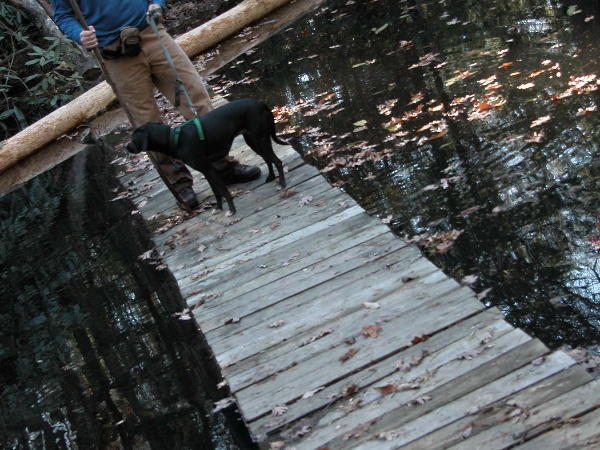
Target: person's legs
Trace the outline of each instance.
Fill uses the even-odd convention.
[[[127,106],[134,121],[132,125],[134,129],[148,122],[162,122],[162,117],[154,97],[154,87],[150,64],[147,59],[144,52],[135,57],[124,57],[105,61],[105,65],[115,85],[121,99]],[[175,191],[180,192],[185,188],[191,189],[193,178],[189,170],[183,163],[173,160],[170,156],[156,152],[151,152],[153,157],[152,161],[160,172]],[[186,198],[182,198],[191,208],[197,204],[194,197],[189,204]]]
[[[152,66],[155,87],[174,105],[175,101],[175,93],[176,77],[172,68],[163,56],[163,51],[160,45],[162,43],[169,53],[183,86],[188,94],[198,116],[202,116],[213,109],[210,97],[202,79],[193,64],[183,50],[165,30],[163,26],[159,26],[160,42],[153,30],[148,28],[142,32],[142,39],[146,41],[148,53],[153,55],[152,59],[148,57]],[[240,164],[234,157],[228,156],[222,160],[212,164],[221,174],[227,184],[242,183],[258,178],[261,170],[257,167]],[[186,120],[193,118],[194,114],[184,94],[181,92],[179,110]]]

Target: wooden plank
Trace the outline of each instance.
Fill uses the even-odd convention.
[[[485,414],[470,416],[465,427],[463,419],[459,424],[464,427],[463,431],[458,433],[451,439],[446,438],[446,448],[453,444],[453,448],[483,448],[487,447],[504,448],[520,444],[536,436],[558,428],[571,422],[577,423],[571,419],[599,406],[599,380],[595,380],[581,367],[575,366],[512,396],[507,396],[485,409]],[[460,435],[464,434],[467,429],[468,435],[466,440]],[[443,447],[438,442],[439,448]]]
[[[277,195],[275,204],[269,206],[265,205],[260,214],[241,215],[234,218],[228,217],[221,213],[213,215],[209,212],[169,230],[170,236],[183,231],[189,236],[195,236],[197,245],[204,244],[209,252],[203,256],[212,255],[211,264],[215,264],[214,257],[220,261],[232,259],[252,246],[261,245],[268,241],[272,241],[282,236],[311,226],[319,228],[319,222],[327,220],[327,226],[335,226],[332,221],[344,219],[344,210],[353,210],[349,215],[364,214],[362,208],[343,203],[344,195],[341,191],[330,189],[323,191],[321,187],[316,187],[307,191],[306,195],[313,198],[315,202],[304,205],[297,202],[283,202]],[[168,255],[172,257],[186,258],[197,253],[195,247],[187,247],[179,245],[171,249]],[[249,233],[250,230],[259,230],[256,234]],[[160,237],[156,240],[160,243]]]
[[[427,377],[430,373],[436,373],[445,365],[455,360],[456,356],[478,347],[483,339],[491,338],[488,344],[493,345],[496,340],[515,329],[502,319],[502,314],[494,308],[485,310],[438,333],[426,340],[392,354],[388,357],[370,365],[367,370],[350,373],[345,377],[330,386],[320,386],[321,390],[306,398],[301,399],[290,405],[287,413],[280,418],[264,417],[257,420],[253,426],[257,434],[264,435],[322,408],[328,409],[319,413],[324,423],[333,423],[338,420],[344,420],[348,414],[344,409],[350,409],[355,405],[360,404],[362,408],[373,402],[379,402],[382,396],[373,386],[382,386],[403,379],[408,382]],[[357,395],[345,400],[342,393],[348,390],[348,386],[352,386]],[[288,346],[289,351],[295,350]],[[259,367],[255,370],[263,370]]]
[[[528,436],[549,430],[563,421],[567,417],[575,415],[593,406],[597,399],[597,382],[591,383],[592,378],[581,366],[573,366],[535,384],[513,395],[508,395],[493,404],[479,405],[470,410],[468,415],[422,438],[411,443],[412,446],[434,450],[458,445],[467,448],[503,448],[521,443]]]
[[[227,252],[229,254],[233,253],[234,258],[230,261],[235,264],[237,260],[241,263],[249,259],[257,258],[269,253],[275,249],[289,244],[310,235],[324,231],[349,218],[359,214],[363,214],[361,207],[353,207],[355,208],[344,209],[339,213],[334,210],[330,216],[326,214],[324,219],[305,227],[290,225],[293,231],[290,232],[273,230],[273,238],[268,241],[260,240],[252,243],[253,247],[248,249],[236,247],[235,251],[232,249]],[[205,305],[206,308],[220,305],[224,299],[217,299],[214,301]],[[188,299],[188,305],[196,303],[199,299],[191,295]],[[213,258],[222,260],[227,258],[223,257],[219,258],[218,255]],[[202,279],[197,287],[203,288]],[[314,211],[313,214],[318,214]]]
[[[598,385],[596,382],[595,387],[595,392],[590,394],[596,398],[596,409],[584,415],[572,420],[568,421],[560,426],[536,438],[521,445],[519,448],[525,450],[533,450],[542,449],[547,450],[581,448],[596,449],[600,448],[600,409],[598,409]]]
[[[397,284],[380,277],[373,277],[367,260],[366,267],[361,264],[358,270],[338,275],[326,284],[320,283],[312,289],[303,290],[296,295],[280,300],[276,305],[271,304],[267,310],[252,314],[233,326],[224,326],[206,334],[207,339],[220,355],[224,366],[226,360],[236,362],[263,351],[276,344],[289,341],[299,347],[305,341],[310,339],[309,333],[317,334],[321,330],[333,326],[332,322],[339,323],[351,314],[353,318],[373,315],[363,305],[365,301],[386,301],[386,296],[399,293]],[[374,262],[392,264],[395,260],[408,261],[400,255],[401,250]],[[406,273],[406,268],[401,264],[396,264],[388,269],[392,277],[397,273]],[[294,353],[295,362],[309,353],[306,348]],[[365,263],[359,257],[349,254],[349,263]],[[267,325],[283,320],[287,323],[278,327],[271,327]],[[423,274],[434,273],[429,265],[425,265]],[[372,287],[373,293],[366,298],[364,290]],[[366,258],[372,257],[373,252],[363,249]],[[327,308],[323,308],[322,298],[328,298]],[[330,273],[324,271],[324,276],[331,277]],[[393,314],[391,309],[385,313]],[[292,357],[289,352],[285,358]],[[241,342],[246,344],[241,349]],[[275,358],[270,353],[268,358]]]
[[[190,238],[190,245],[165,246],[161,250],[169,250],[166,256],[185,262],[188,258],[194,259],[198,254],[197,248],[201,243],[206,249],[202,256],[208,261],[213,269],[220,262],[232,260],[252,248],[305,228],[314,232],[325,229],[317,223],[329,218],[326,226],[335,226],[335,220],[343,220],[346,216],[364,214],[362,208],[346,203],[340,204],[344,193],[331,189],[323,191],[321,187],[316,187],[305,192],[317,201],[300,207],[297,201],[286,203],[277,196],[279,204],[275,203],[269,206],[261,202],[262,210],[260,214],[242,215],[234,218],[226,217],[222,214],[212,215],[208,212],[169,230],[169,234],[162,238],[158,237],[159,249],[173,234],[183,232]],[[192,269],[185,270],[188,265],[178,271],[177,278],[182,279],[189,275]],[[349,213],[344,213],[344,210],[353,210]],[[326,201],[330,206],[323,206]]]
[[[389,229],[385,226],[366,222],[362,216],[358,215],[339,222],[338,226],[325,230],[317,235],[309,235],[287,245],[276,248],[271,252],[256,258],[242,262],[223,262],[227,267],[228,277],[211,277],[206,279],[205,289],[227,291],[227,296],[232,299],[262,287],[284,277],[294,277],[288,281],[301,282],[299,278],[305,273],[319,270],[314,265],[320,262],[333,257],[342,252],[388,233]],[[205,270],[214,271],[213,265],[208,265]],[[203,322],[203,330],[209,330]]]
[[[379,278],[375,280],[368,268],[363,268],[339,275],[327,283],[321,284],[307,292],[303,292],[290,300],[293,304],[295,298],[327,298],[328,308],[324,309],[322,303],[317,301],[310,301],[302,307],[296,309],[296,314],[285,317],[286,324],[276,329],[287,327],[287,331],[283,329],[277,334],[278,345],[267,352],[261,351],[239,361],[227,368],[226,372],[229,383],[236,390],[279,372],[289,363],[298,364],[312,357],[323,349],[335,344],[335,338],[332,336],[321,343],[313,343],[333,333],[328,332],[330,328],[335,328],[335,321],[345,315],[361,310],[368,314],[364,306],[365,301],[375,302],[392,293],[398,288],[384,278]],[[337,294],[336,290],[360,278],[370,278],[371,282],[367,295],[360,293],[356,303],[352,299]],[[415,274],[419,271],[419,265],[411,265],[410,269],[399,263],[389,267],[391,277],[402,270]],[[422,276],[432,269],[430,265],[424,265]],[[272,330],[266,325],[274,322],[267,321],[263,324],[267,334]],[[409,261],[403,258],[402,262]],[[393,257],[388,260],[393,262]]]
[[[456,283],[435,273],[420,279],[419,283],[407,283],[386,301],[380,300],[383,308],[372,311],[368,321],[361,317],[362,311],[345,317],[327,338],[337,338],[336,346],[330,351],[317,354],[309,363],[293,366],[274,377],[235,394],[244,408],[242,412],[247,421],[251,421],[258,417],[270,413],[274,401],[288,403],[298,398],[311,389],[334,382],[340,377],[339,372],[349,373],[366,365],[371,361],[380,359],[402,347],[410,344],[414,337],[434,332],[484,308],[479,302],[465,302],[463,297],[451,299],[450,293],[456,289]],[[377,340],[373,339],[369,340],[361,336],[361,326],[376,323],[379,318],[385,320],[388,315],[393,318],[402,315],[406,317],[387,322],[382,326],[383,331]],[[356,339],[359,353],[345,362],[339,360],[350,348],[345,342],[352,338]],[[432,310],[439,310],[439,314],[424,323],[418,319],[431,316]],[[385,332],[386,329],[391,330],[402,329],[402,337],[391,331]],[[323,344],[324,338],[316,341],[316,345]],[[435,300],[444,297],[443,303]]]
[[[447,405],[455,400],[468,397],[462,413],[466,413],[476,402],[482,388],[486,393],[489,386],[498,380],[505,380],[506,376],[522,378],[521,367],[530,367],[529,361],[546,354],[548,350],[541,342],[531,339],[519,330],[515,330],[519,338],[502,336],[500,340],[509,350],[504,350],[500,344],[492,347],[471,360],[459,360],[456,353],[452,361],[444,365],[417,391],[403,391],[390,396],[384,396],[377,402],[373,402],[333,423],[324,418],[316,424],[316,431],[295,445],[297,449],[316,448],[322,445],[331,448],[346,448],[358,444],[367,449],[371,444],[366,440],[375,434],[387,432],[399,433],[389,446],[402,444],[404,439],[410,438],[415,439],[432,431],[429,413],[436,413],[449,415],[435,419],[444,422],[458,413],[447,409]],[[555,369],[558,364],[564,368],[564,360],[553,358],[550,366]],[[359,435],[355,437],[356,431],[366,426],[376,418],[377,422]],[[371,447],[376,448],[388,441],[377,440]],[[416,400],[423,397],[431,399],[421,405]],[[343,438],[349,435],[353,436],[351,441]],[[535,367],[542,372],[549,364],[541,368]],[[427,416],[426,421],[419,418]]]
[[[261,323],[270,318],[264,314],[276,316],[281,312],[275,311],[263,314],[263,310],[280,302],[292,305],[293,309],[297,309],[305,302],[311,302],[335,291],[340,287],[377,271],[371,264],[394,264],[394,258],[402,257],[396,251],[405,247],[396,239],[389,239],[389,235],[378,235],[355,246],[335,252],[330,257],[314,259],[302,258],[291,271],[287,266],[283,270],[276,268],[261,277],[258,273],[256,286],[252,280],[241,286],[243,293],[239,295],[234,291],[224,291],[225,300],[220,307],[198,311],[200,328],[214,341],[219,340],[221,336],[233,335],[246,328],[257,319]],[[221,331],[214,331],[223,326],[224,322],[232,317],[243,318],[243,322]],[[420,255],[410,252],[402,252],[413,259],[420,259]],[[381,260],[384,250],[393,255]],[[284,311],[288,323],[293,323],[293,318]],[[331,282],[324,288],[313,290],[327,281]],[[278,265],[285,264],[286,259],[280,258]],[[256,263],[262,266],[264,259],[257,259]],[[258,319],[249,316],[261,312]],[[267,284],[262,284],[262,278],[266,278]],[[283,319],[279,316],[274,321]],[[318,257],[324,253],[317,252]]]

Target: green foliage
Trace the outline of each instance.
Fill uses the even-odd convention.
[[[73,97],[73,91],[82,90],[82,79],[73,66],[66,58],[71,54],[80,51],[65,37],[41,37],[25,12],[21,11],[5,2],[0,2],[0,112],[0,131],[6,138],[36,120],[62,105]]]

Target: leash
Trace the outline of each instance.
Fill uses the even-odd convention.
[[[163,43],[159,33],[157,25],[154,18],[162,13],[157,9],[152,12],[149,17],[149,24],[158,38],[158,41],[167,62],[171,68],[176,78],[175,87],[175,106],[180,107],[180,94],[183,93],[190,109],[196,117],[197,113],[181,79],[180,78],[176,69],[173,61],[167,49]]]
[[[103,76],[113,91],[119,103],[125,112],[129,120],[132,127],[135,127],[135,122],[133,116],[128,108],[126,103],[122,100],[114,82],[111,77],[107,69],[103,58],[98,47],[93,48],[94,55],[99,63]],[[158,174],[174,197],[176,201],[186,212],[191,213],[192,211],[190,207],[183,201],[180,195],[169,182],[166,175],[164,174],[153,154],[147,153],[148,157],[151,161],[156,169]],[[68,0],[78,21],[83,28],[87,30],[88,26],[81,10],[76,0]]]

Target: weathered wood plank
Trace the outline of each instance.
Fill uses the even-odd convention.
[[[388,301],[380,300],[383,308],[372,311],[368,321],[360,318],[363,311],[346,316],[327,337],[337,338],[336,346],[330,351],[319,353],[307,363],[292,367],[280,373],[274,378],[270,378],[251,388],[239,391],[235,394],[241,404],[245,405],[242,412],[247,421],[251,421],[270,412],[273,407],[273,402],[288,403],[300,397],[307,391],[336,381],[340,372],[351,372],[367,365],[371,361],[380,359],[402,347],[410,344],[415,336],[428,335],[484,308],[479,302],[466,302],[460,296],[453,299],[449,294],[456,289],[456,284],[451,280],[446,280],[434,273],[420,279],[419,283],[407,283],[395,295],[388,297]],[[361,337],[361,327],[375,323],[387,317],[401,317],[382,324],[383,331],[377,340]],[[356,356],[344,361],[339,360],[350,348],[355,348],[359,350]],[[345,342],[353,338],[358,340],[354,347],[349,347]],[[441,311],[435,317],[431,317],[431,312],[436,309]],[[423,317],[430,317],[426,323],[418,319]],[[402,335],[390,331],[386,330],[402,330]],[[436,300],[444,296],[443,304]],[[322,340],[317,340],[316,345],[322,344]]]
[[[375,272],[369,271],[367,267],[360,265],[358,270],[339,275],[326,284],[321,283],[308,290],[302,290],[304,286],[300,286],[298,294],[279,301],[277,305],[272,305],[266,310],[251,315],[233,326],[225,326],[208,333],[207,338],[222,356],[224,365],[225,360],[236,362],[263,351],[272,346],[284,342],[291,342],[300,347],[304,341],[310,340],[309,333],[317,334],[322,330],[331,327],[333,321],[344,326],[345,316],[352,315],[352,320],[369,316],[369,311],[363,305],[365,301],[385,301],[385,297],[397,292],[397,285],[383,279],[371,280]],[[407,261],[396,252],[385,256],[382,262],[388,261],[391,265],[396,258]],[[390,276],[396,273],[405,273],[406,269],[400,264],[390,267]],[[348,262],[353,264],[364,263],[363,259],[350,253]],[[267,326],[282,319],[287,323],[277,327]],[[424,265],[424,274],[434,273],[429,265]],[[299,358],[294,352],[286,354],[286,358],[293,357],[297,363]],[[372,257],[372,252],[367,249],[362,249],[366,258]],[[366,298],[364,291],[369,288],[373,288],[373,293]],[[323,299],[327,299],[327,308],[324,308]],[[250,336],[260,337],[248,342]],[[306,348],[298,352],[307,355]],[[324,272],[324,276],[331,276],[329,272]],[[332,333],[330,339],[335,337],[336,333]],[[245,343],[242,349],[239,343]],[[390,308],[389,315],[394,314]],[[279,292],[273,292],[275,297]],[[320,346],[316,344],[312,349]]]
[[[375,272],[369,271],[367,267],[340,274],[329,282],[320,284],[309,291],[298,294],[297,298],[327,298],[327,309],[321,301],[310,301],[303,307],[296,309],[296,313],[285,318],[287,330],[281,330],[277,337],[282,341],[274,348],[269,348],[268,352],[259,352],[244,359],[227,368],[226,372],[229,383],[237,389],[279,372],[290,363],[298,364],[336,343],[335,336],[330,336],[329,330],[335,328],[332,323],[342,316],[361,310],[368,316],[368,311],[364,306],[365,301],[374,302],[393,293],[398,288],[388,278],[373,280]],[[361,293],[356,301],[336,293],[338,289],[358,280],[371,278],[368,294]],[[412,274],[423,276],[431,271],[431,266],[414,264],[407,268],[400,264],[394,264],[389,267],[390,279],[396,274],[408,271]],[[409,262],[412,260],[402,258],[401,262]],[[274,322],[265,321],[265,327]],[[394,261],[394,257],[388,259],[386,256],[385,260]],[[419,267],[423,267],[423,273],[419,272]],[[326,339],[318,344],[314,341]],[[296,297],[292,297],[292,304]]]
[[[436,371],[435,376],[425,382],[418,391],[403,391],[390,396],[384,396],[378,401],[351,413],[334,423],[320,421],[315,432],[295,445],[298,449],[313,448],[324,445],[332,449],[349,447],[360,443],[361,447],[376,448],[388,440],[379,440],[369,443],[368,439],[377,434],[391,432],[395,437],[388,446],[404,444],[406,439],[415,439],[432,431],[431,427],[439,423],[428,424],[431,417],[426,414],[433,413],[444,415],[434,419],[444,422],[457,413],[447,410],[447,404],[464,397],[463,414],[476,404],[478,397],[486,392],[490,385],[498,381],[503,385],[506,376],[515,377],[514,373],[521,375],[520,368],[531,366],[530,361],[547,353],[548,349],[540,342],[532,339],[519,330],[515,330],[517,337],[506,335],[499,338],[506,347],[498,345],[490,348],[472,360],[458,360],[458,354],[454,354],[454,359]],[[551,367],[564,367],[564,360],[553,358]],[[430,399],[421,405],[417,400],[421,399]],[[352,441],[344,440],[346,436],[353,436]],[[368,433],[366,427],[377,418],[377,422],[368,427]],[[365,428],[359,436],[355,436],[361,428]]]
[[[276,269],[267,278],[275,278],[269,284],[260,285],[260,278],[255,286],[251,279],[245,286],[243,295],[233,296],[234,292],[224,292],[227,304],[217,309],[199,311],[199,322],[214,343],[223,337],[232,336],[249,327],[254,323],[263,323],[272,317],[273,321],[286,320],[291,325],[294,321],[294,316],[271,309],[266,313],[261,312],[266,308],[281,302],[292,305],[292,311],[301,307],[306,302],[312,302],[334,293],[340,287],[369,274],[375,273],[377,268],[372,268],[370,264],[392,264],[397,254],[380,261],[384,250],[390,252],[403,248],[397,239],[388,240],[389,235],[378,235],[355,246],[334,253],[329,257],[308,260],[305,267],[301,262],[309,258],[303,258],[298,263],[298,271],[292,272],[285,267],[285,273],[280,267],[286,260],[281,258]],[[231,317],[245,318],[242,322],[232,327],[217,331]],[[325,289],[317,287],[328,281],[332,281]],[[257,313],[260,317],[248,317]],[[415,259],[420,256],[413,253]],[[262,263],[261,258],[256,263]],[[318,256],[324,254],[319,252]]]
[[[226,265],[228,276],[211,277],[206,279],[205,290],[220,290],[227,293],[228,298],[233,299],[254,290],[258,289],[284,277],[290,277],[289,282],[302,283],[303,274],[310,275],[319,268],[315,264],[333,257],[342,252],[385,234],[389,234],[389,229],[383,225],[376,225],[365,222],[363,216],[357,215],[340,222],[336,226],[315,235],[309,235],[287,245],[276,248],[271,252],[256,258],[240,262],[227,261],[222,263]],[[203,330],[208,331],[207,323],[203,321]],[[207,269],[213,272],[215,267],[209,264]],[[320,245],[314,245],[316,242],[324,242]]]
[[[286,239],[296,240],[307,234],[312,234],[330,227],[350,216],[366,213],[358,206],[347,208],[345,204],[340,204],[345,196],[342,192],[330,190],[314,197],[315,202],[304,206],[293,204],[282,204],[267,208],[261,215],[253,214],[236,223],[229,218],[222,226],[209,224],[221,219],[206,216],[203,221],[197,221],[169,231],[176,234],[178,229],[184,229],[188,236],[195,236],[196,240],[193,246],[176,246],[167,256],[180,261],[197,257],[197,245],[203,244],[208,251],[202,255],[210,260],[210,264],[232,259],[236,257],[246,259],[284,244]],[[237,233],[241,229],[258,229],[260,233]],[[263,231],[267,231],[267,236],[263,235]]]
[[[599,381],[593,379],[582,367],[574,366],[560,372],[513,395],[507,395],[495,403],[488,405],[482,405],[470,415],[420,440],[413,442],[413,444],[425,448],[458,448],[504,448],[522,443],[534,436],[538,435],[564,425],[566,420],[599,406]]]
[[[584,415],[567,422],[536,438],[523,444],[519,448],[525,450],[533,450],[542,449],[546,450],[579,448],[596,449],[600,448],[600,409],[595,409]],[[596,408],[598,408],[598,384],[594,382],[595,392],[596,404]],[[571,401],[570,399],[561,405],[564,409]],[[559,407],[559,411],[563,409]]]
[[[381,395],[373,386],[382,386],[402,380],[409,382],[439,371],[445,365],[455,360],[457,356],[480,346],[483,339],[491,338],[490,344],[515,329],[503,320],[500,312],[495,309],[488,309],[466,320],[462,321],[434,335],[428,339],[406,348],[401,348],[386,358],[369,366],[368,370],[348,373],[345,377],[329,386],[320,386],[321,390],[306,398],[302,398],[289,407],[289,411],[280,418],[267,417],[259,418],[253,426],[261,436],[306,415],[325,408],[319,415],[323,423],[333,423],[338,420],[343,420],[354,405],[358,405],[362,408],[373,402],[381,401]],[[344,400],[343,392],[348,391],[348,386],[352,386],[356,394]],[[257,371],[272,373],[270,370],[257,367]],[[296,350],[288,346],[289,351]]]
[[[566,365],[574,361],[566,361],[567,355],[556,353],[548,356],[545,361],[538,365],[529,364],[470,392],[463,396],[418,418],[400,427],[395,427],[390,416],[385,418],[373,428],[372,434],[377,434],[385,432],[385,440],[392,434],[391,448],[398,448],[411,442],[416,438],[422,436],[447,424],[459,417],[466,415],[471,408],[489,404],[516,392],[564,369]],[[363,448],[377,448],[377,443],[372,441]]]
[[[336,226],[335,221],[344,220],[346,216],[364,214],[363,209],[357,206],[339,205],[344,193],[334,190],[321,191],[317,186],[314,193],[310,188],[308,192],[317,202],[300,207],[297,202],[275,204],[265,207],[260,215],[255,214],[233,218],[216,218],[208,215],[186,223],[169,230],[169,234],[181,232],[185,233],[188,241],[167,247],[169,257],[182,262],[198,256],[197,246],[202,245],[206,248],[202,256],[216,273],[217,264],[224,261],[231,261],[258,246],[262,246],[279,238],[304,229],[313,233],[326,228],[319,226],[319,222],[327,219],[327,227]],[[182,269],[176,276],[181,280],[192,273]],[[323,202],[328,202],[330,206],[324,206]],[[302,233],[295,235],[300,238]]]

